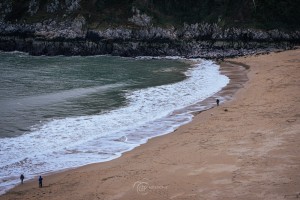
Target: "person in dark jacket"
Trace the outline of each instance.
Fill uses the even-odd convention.
[[[23,182],[24,178],[25,178],[23,174],[20,175],[21,184],[23,184]]]
[[[40,176],[38,180],[39,182],[39,187],[42,188],[42,184],[43,178]]]
[[[219,106],[220,100],[218,99],[216,99],[217,106]]]

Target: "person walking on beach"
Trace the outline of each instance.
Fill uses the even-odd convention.
[[[39,182],[39,187],[42,188],[42,184],[43,178],[40,176],[38,180]]]
[[[216,99],[217,106],[219,106],[219,104],[220,100],[218,99]]]
[[[21,184],[23,184],[23,182],[24,178],[25,178],[23,174],[20,175]]]

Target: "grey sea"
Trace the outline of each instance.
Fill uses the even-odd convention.
[[[51,57],[43,56],[35,57],[19,52],[5,53],[0,51],[0,194],[12,187],[18,182],[18,177],[23,172],[27,178],[32,178],[38,175],[97,162],[103,162],[119,157],[123,152],[128,151],[145,142],[150,138],[172,132],[178,127],[192,120],[192,111],[184,108],[200,102],[219,91],[228,84],[229,80],[226,76],[220,74],[218,65],[209,60],[189,60],[178,58],[126,58],[106,56],[69,57],[61,56]]]

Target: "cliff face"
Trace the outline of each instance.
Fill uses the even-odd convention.
[[[22,24],[15,25],[2,23],[0,26],[1,30],[0,45],[0,49],[7,51],[11,51],[16,50],[28,52],[34,55],[87,55],[108,54],[126,56],[173,56],[202,57],[211,58],[250,54],[259,51],[269,51],[280,48],[283,49],[289,48],[300,41],[300,32],[296,31],[291,33],[286,33],[278,30],[264,31],[260,31],[252,29],[243,29],[234,28],[222,29],[214,24],[200,24],[186,25],[180,29],[155,27],[147,27],[131,29],[126,27],[110,28],[99,30],[91,30],[85,29],[85,19],[80,17],[71,22],[63,22],[59,23],[52,21],[30,25]]]
[[[169,24],[159,25],[155,17],[148,14],[129,4],[122,9],[117,7],[110,8],[116,1],[102,1],[101,6],[98,1],[68,0],[63,1],[55,0],[31,0],[21,4],[16,1],[7,0],[0,4],[0,49],[6,51],[11,51],[15,50],[28,52],[33,55],[85,55],[108,54],[126,56],[178,56],[214,58],[250,54],[259,51],[271,51],[275,49],[282,49],[291,48],[294,44],[298,44],[300,40],[300,32],[295,30],[286,32],[275,29],[271,30],[262,30],[251,28],[237,28],[220,26],[220,23],[208,23],[204,22],[191,24],[184,23],[183,27]],[[108,24],[104,21],[101,23],[95,24],[93,9],[90,14],[85,13],[85,9],[92,5],[96,5],[96,7],[108,8],[109,11],[120,9],[120,16],[127,16],[121,20],[122,24],[115,25],[112,19],[112,24]],[[145,1],[145,5],[149,7],[151,1]],[[132,8],[127,12],[129,5]],[[104,16],[110,16],[110,14],[104,14]],[[123,1],[127,3],[131,1]]]

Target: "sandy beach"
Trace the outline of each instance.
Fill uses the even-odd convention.
[[[112,161],[87,166],[50,175],[44,177],[44,187],[39,189],[37,180],[29,181],[16,187],[4,195],[0,196],[0,200],[34,199],[53,200],[92,200],[101,199],[105,200],[122,199],[132,200],[137,199],[172,199],[176,200],[189,199],[273,199],[300,199],[300,93],[300,49],[277,53],[229,59],[222,65],[225,72],[227,67],[237,66],[239,62],[250,67],[247,74],[249,80],[243,85],[233,86],[235,91],[237,87],[241,87],[235,94],[233,99],[204,112],[197,114],[192,122],[177,129],[174,133],[151,139],[145,144]],[[219,95],[226,95],[226,91]]]

